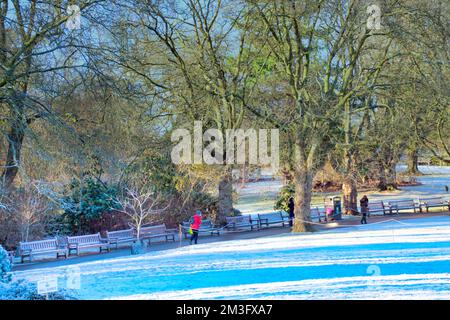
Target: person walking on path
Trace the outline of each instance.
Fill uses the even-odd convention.
[[[289,200],[288,204],[289,210],[289,224],[291,228],[293,225],[293,221],[295,217],[294,210],[295,206],[293,197],[290,197]]]
[[[368,211],[368,207],[369,201],[367,196],[365,194],[360,200],[361,213],[362,215],[361,224],[367,224],[367,220],[366,219]]]
[[[197,210],[196,213],[193,218],[193,222],[190,226],[192,231],[190,242],[191,246],[192,244],[193,240],[196,245],[197,243],[199,231],[200,226],[202,222],[202,215],[200,210]]]

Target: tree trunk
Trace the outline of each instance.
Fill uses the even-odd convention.
[[[387,190],[387,181],[385,172],[384,167],[384,166],[379,160],[378,167],[378,186],[377,186],[380,191],[383,191]]]
[[[344,179],[342,186],[343,197],[344,213],[348,215],[352,214],[353,215],[357,214],[358,213],[357,208],[357,195],[358,197],[356,181],[351,174]]]
[[[225,217],[230,215],[233,210],[232,195],[233,188],[232,181],[232,175],[231,168],[227,168],[225,174],[219,183],[218,192],[219,192],[218,207],[218,212],[216,218],[216,223],[221,225],[226,223],[226,219]]]
[[[24,130],[19,126],[13,126],[7,136],[8,144],[8,149],[6,158],[5,167],[2,174],[2,179],[1,181],[5,189],[9,189],[12,185],[18,173],[21,156],[21,152],[24,135]]]
[[[417,148],[414,147],[409,150],[408,149],[407,158],[407,173],[411,175],[416,175],[420,174],[420,172],[418,168],[418,152]]]
[[[353,164],[354,154],[353,150],[348,149],[344,158],[345,164],[345,177],[342,184],[343,202],[344,210],[344,214],[349,215],[354,215],[358,213],[357,206],[357,184],[356,177],[357,175]]]
[[[310,214],[310,210],[312,194],[312,184],[314,175],[311,171],[304,167],[305,168],[299,168],[295,170],[294,175],[295,194],[294,201],[295,206],[294,211],[295,217],[293,227],[293,232],[305,232],[313,230],[312,225],[307,222],[311,221]]]
[[[396,172],[395,166],[397,165],[395,163],[391,163],[386,169],[386,176],[387,184],[388,188],[397,189],[398,189]]]

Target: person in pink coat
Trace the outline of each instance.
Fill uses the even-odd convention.
[[[193,222],[190,226],[192,230],[192,234],[191,236],[190,243],[191,245],[194,240],[194,242],[196,245],[197,243],[199,231],[200,226],[202,222],[202,215],[200,210],[197,210],[196,213],[193,218]]]

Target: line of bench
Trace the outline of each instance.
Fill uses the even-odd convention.
[[[141,240],[147,240],[149,244],[152,239],[159,238],[165,238],[166,241],[175,241],[175,237],[177,229],[167,229],[165,224],[141,227],[139,240],[134,229],[130,229],[114,231],[107,231],[105,239],[100,233],[95,234],[75,236],[55,237],[50,239],[26,242],[19,242],[18,253],[22,263],[27,257],[31,262],[34,256],[41,255],[56,254],[56,258],[62,257],[66,258],[72,254],[78,255],[84,249],[98,248],[99,252],[110,251],[112,247],[118,248],[118,245],[122,243],[132,243]]]
[[[450,212],[450,201],[446,200],[441,197],[436,197],[432,198],[419,198],[417,201],[413,199],[405,199],[382,201],[373,201],[369,202],[368,210],[368,214],[380,213],[384,214],[398,214],[402,211],[411,211],[415,213],[420,212],[429,212],[429,209],[438,207]]]
[[[27,257],[31,261],[34,256],[45,254],[55,254],[57,258],[62,257],[66,258],[73,253],[79,255],[82,249],[98,248],[100,252],[106,251],[110,251],[112,247],[118,248],[118,245],[122,243],[131,243],[141,240],[147,240],[150,245],[151,239],[160,238],[165,238],[165,241],[175,241],[175,236],[177,233],[178,229],[167,229],[165,224],[153,226],[145,226],[140,229],[139,240],[134,229],[130,229],[106,232],[106,236],[104,239],[99,233],[90,235],[72,236],[35,241],[19,243],[18,253],[22,263]],[[213,224],[211,220],[207,219],[202,220],[199,233],[214,236],[219,236],[222,230],[235,231],[248,229],[251,230],[258,230],[275,226],[289,226],[289,214],[283,211],[265,214],[247,215],[226,217],[226,226],[222,228]],[[368,214],[382,213],[383,215],[388,214],[397,214],[401,211],[407,210],[415,213],[424,211],[429,212],[429,208],[441,207],[450,212],[450,201],[439,197],[433,198],[422,198],[417,201],[413,199],[406,199],[383,201],[369,201]],[[321,212],[319,208],[313,207],[311,210],[311,220],[321,222],[327,220],[324,212]],[[181,225],[181,231],[186,239],[189,234],[189,230],[191,222],[183,222]]]

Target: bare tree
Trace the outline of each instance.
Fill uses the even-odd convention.
[[[37,192],[33,189],[23,195],[22,200],[18,205],[17,211],[16,216],[17,214],[20,223],[21,239],[23,241],[28,241],[30,234],[32,228],[38,224],[44,221],[44,215],[49,211],[48,201],[43,195]]]
[[[77,49],[82,47],[79,40],[80,33],[75,30],[67,30],[66,25],[74,19],[78,19],[77,10],[71,12],[67,10],[71,2],[26,0],[22,1],[17,0],[9,1],[5,0],[0,2],[0,119],[7,123],[4,128],[0,127],[1,132],[7,144],[5,156],[1,152],[0,166],[1,170],[0,179],[5,189],[9,189],[14,181],[19,170],[24,139],[32,123],[39,119],[45,118],[52,114],[52,107],[43,97],[50,88],[39,91],[37,83],[43,83],[46,76],[51,75],[56,76],[59,72],[63,72],[86,64],[77,62]],[[84,0],[75,2],[80,15],[86,12],[95,4],[104,0]]]
[[[156,86],[165,106],[173,106],[170,114],[175,116],[173,127],[192,128],[193,121],[203,121],[206,125],[217,128],[225,137],[226,130],[240,128],[243,122],[247,103],[253,95],[257,74],[254,62],[258,55],[254,53],[248,37],[252,24],[251,18],[247,13],[244,1],[219,0],[215,1],[193,0],[159,2],[144,0],[132,0],[130,7],[140,19],[136,22],[129,22],[130,27],[139,33],[138,53],[130,52],[132,56],[125,62],[119,62],[123,67],[140,77],[151,86]],[[226,163],[232,156],[223,152],[223,164],[215,167],[219,204],[217,223],[225,223],[225,216],[230,214],[233,208],[232,197],[232,166]]]
[[[119,211],[127,215],[131,219],[131,224],[136,231],[138,240],[139,239],[142,226],[147,223],[151,221],[156,219],[158,215],[165,211],[170,205],[166,205],[165,207],[161,208],[163,201],[162,195],[154,192],[148,192],[140,193],[134,190],[126,189],[126,194],[125,198],[121,201],[119,201],[122,207]]]

